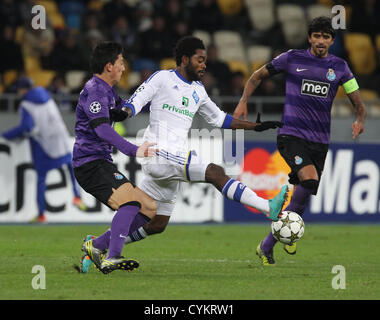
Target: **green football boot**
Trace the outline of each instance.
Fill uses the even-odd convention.
[[[288,186],[284,184],[281,189],[280,193],[275,196],[274,198],[269,200],[269,203],[270,211],[267,215],[267,217],[273,221],[278,221],[278,217],[282,210],[282,208],[284,204],[288,197]]]
[[[297,254],[296,253],[296,244],[295,242],[291,244],[284,244],[283,248],[285,252],[291,255]]]
[[[84,252],[84,256],[88,256],[98,269],[100,269],[100,266],[104,258],[107,251],[105,250],[101,250],[93,246],[93,240],[92,236],[88,236],[84,239],[84,242],[82,246],[82,251]],[[87,263],[85,258],[81,260],[84,261]],[[85,240],[89,237],[90,237],[90,240]]]
[[[273,266],[275,265],[275,261],[273,255],[273,249],[272,249],[267,253],[264,252],[261,248],[261,242],[260,242],[257,247],[256,250],[256,255],[258,255],[259,259],[260,259],[263,266]]]
[[[117,257],[108,258],[104,259],[101,264],[99,270],[105,274],[107,274],[115,270],[120,270],[133,271],[133,270],[138,268],[139,267],[139,263],[137,261],[133,260],[128,260],[121,256],[115,256]]]

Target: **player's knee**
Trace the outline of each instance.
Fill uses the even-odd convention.
[[[169,217],[158,215],[160,216],[155,216],[144,228],[147,232],[149,234],[156,234],[164,232],[164,230],[165,230],[169,220]]]
[[[318,189],[319,185],[319,181],[314,179],[307,179],[309,180],[304,180],[300,182],[300,185],[307,189],[311,190],[312,194],[315,195],[317,194]]]
[[[141,202],[137,200],[134,191],[134,187],[129,183],[125,183],[117,189],[113,189],[113,192],[108,200],[108,205],[114,210],[118,210],[120,206],[124,205],[129,202],[132,201],[136,201],[140,203],[141,206]]]

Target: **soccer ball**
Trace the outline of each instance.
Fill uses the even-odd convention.
[[[275,239],[285,244],[291,244],[297,241],[301,238],[304,233],[305,227],[303,220],[300,215],[295,212],[289,211],[283,211],[278,221],[273,221],[271,225],[271,230],[273,235]]]

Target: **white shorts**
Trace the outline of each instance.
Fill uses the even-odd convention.
[[[142,163],[142,170],[144,174],[143,179],[139,187],[156,201],[158,207],[157,214],[170,216],[174,209],[180,182],[182,181],[205,182],[205,175],[206,169],[209,163],[204,163],[195,151],[170,153],[161,149],[157,154],[158,156]]]

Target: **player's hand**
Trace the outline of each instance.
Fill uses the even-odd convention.
[[[160,151],[156,148],[152,148],[152,146],[156,145],[156,143],[151,143],[146,141],[137,149],[136,156],[137,157],[141,158],[148,157],[156,157],[156,152]]]
[[[114,122],[118,122],[123,121],[129,116],[128,112],[125,111],[120,109],[110,109],[110,120]]]
[[[260,116],[261,117],[260,113],[258,113],[256,121],[257,125],[258,124],[254,129],[255,131],[260,132],[270,129],[282,128],[283,127],[283,123],[279,121],[267,121],[261,122]]]
[[[363,123],[357,120],[352,124],[352,135],[353,139],[356,139],[360,133],[361,134],[364,130],[364,126]]]
[[[234,111],[233,116],[234,118],[239,119],[243,114],[243,120],[247,120],[247,115],[248,113],[247,108],[247,104],[243,102],[240,101]]]

